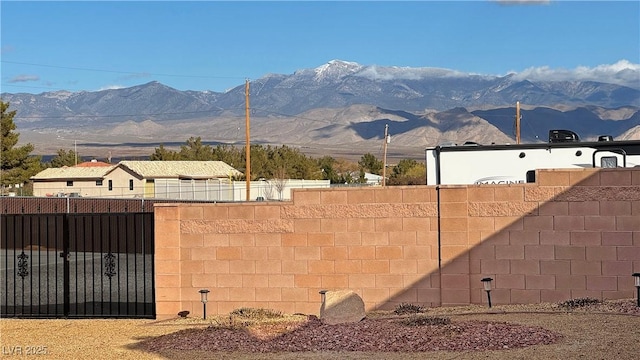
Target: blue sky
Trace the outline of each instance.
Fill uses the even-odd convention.
[[[246,2],[198,1],[194,2],[148,1],[135,2],[119,1],[99,2],[87,1],[40,2],[2,0],[0,4],[1,16],[1,91],[35,93],[58,90],[89,91],[138,85],[154,80],[180,90],[201,90],[223,91],[271,73],[291,74],[300,69],[318,67],[335,58],[364,65],[445,68],[474,74],[503,75],[513,72],[537,78],[564,78],[576,75],[605,81],[614,72],[629,68],[640,83],[640,1],[511,1],[412,1],[408,2],[320,1]]]

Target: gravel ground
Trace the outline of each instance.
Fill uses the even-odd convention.
[[[391,313],[371,313],[360,323],[343,325],[325,325],[313,318],[291,316],[281,321],[251,325],[225,316],[205,320],[187,317],[162,321],[98,319],[88,320],[44,320],[0,319],[0,340],[3,358],[35,356],[44,359],[265,359],[273,360],[302,359],[474,359],[637,359],[640,353],[640,310],[632,299],[596,304],[578,304],[574,307],[565,307],[553,304],[484,307],[476,306],[428,309],[425,314],[397,316]]]

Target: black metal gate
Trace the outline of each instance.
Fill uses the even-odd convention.
[[[106,317],[155,318],[154,277],[154,255],[153,213],[113,213],[109,214],[2,214],[1,218],[0,269],[1,291],[0,295],[1,317]]]

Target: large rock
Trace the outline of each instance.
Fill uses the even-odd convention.
[[[337,324],[358,322],[365,318],[365,309],[363,299],[357,294],[350,290],[340,290],[338,291],[326,291],[323,295],[323,302],[320,309],[320,318],[322,322],[332,325]]]

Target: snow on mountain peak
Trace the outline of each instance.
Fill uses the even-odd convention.
[[[418,80],[428,78],[445,78],[464,77],[469,75],[467,74],[452,70],[440,68],[427,68],[429,67],[418,68],[391,66],[387,67],[383,66],[377,66],[376,65],[363,67],[362,71],[357,75],[373,80]]]
[[[48,92],[42,93],[42,96],[46,98],[61,100],[66,100],[68,99],[74,95],[74,93],[66,90],[57,90],[59,91]]]
[[[353,74],[361,70],[363,66],[359,64],[354,62],[350,62],[339,60],[331,60],[331,61],[314,69],[315,75],[315,80],[321,80],[329,78],[340,78],[349,75]]]

